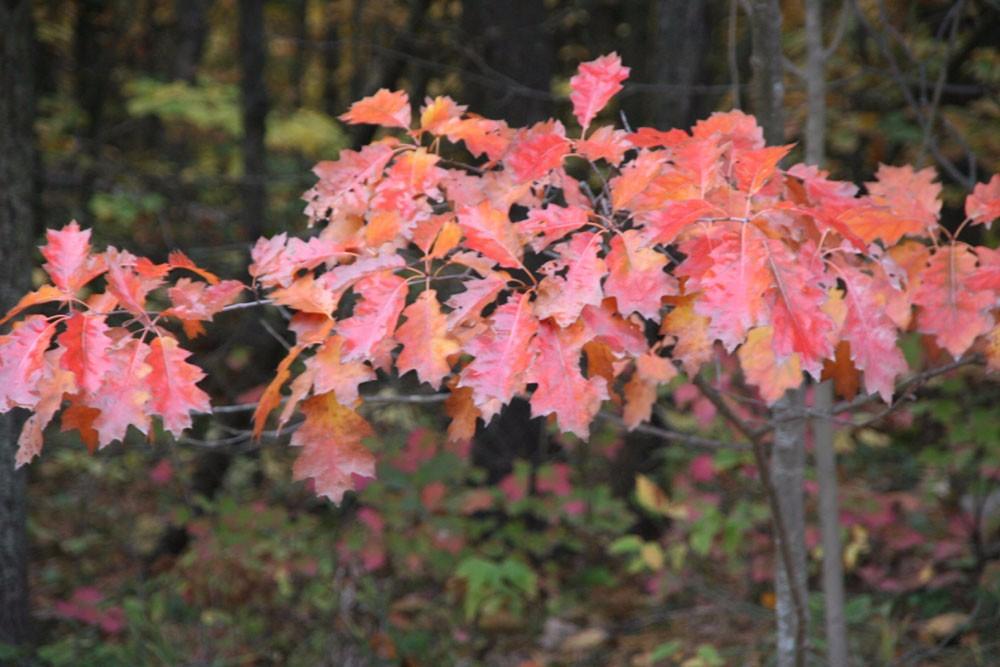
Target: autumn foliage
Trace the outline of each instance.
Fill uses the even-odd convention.
[[[252,250],[251,285],[219,280],[176,252],[162,265],[113,248],[97,253],[76,223],[49,233],[42,252],[51,282],[26,295],[4,321],[42,304],[59,304],[57,315],[28,314],[0,339],[0,411],[20,407],[33,411],[21,435],[18,464],[28,463],[42,448],[42,431],[61,409],[61,428],[77,430],[92,450],[123,438],[129,426],[149,434],[153,416],[178,437],[191,423],[191,414],[210,410],[208,395],[196,385],[205,374],[190,362],[171,323],[193,338],[214,315],[249,291],[290,311],[295,342],[253,415],[258,434],[278,408],[277,424],[286,425],[298,409],[304,418],[291,440],[301,450],[294,475],[315,480],[317,493],[338,501],[359,477],[374,475],[374,459],[362,441],[373,430],[357,412],[360,385],[382,373],[410,373],[434,390],[447,391],[452,439],[471,438],[478,418],[488,421],[516,395],[528,398],[534,416],[550,416],[561,430],[584,439],[601,409],[620,410],[629,428],[649,419],[659,385],[717,359],[738,361],[742,382],[771,404],[808,377],[832,376],[845,393],[858,384],[888,402],[907,364],[897,342],[903,332],[918,331],[957,359],[979,345],[993,370],[1000,368],[1000,333],[995,314],[1000,294],[1000,252],[958,240],[967,225],[988,225],[1000,215],[1000,176],[976,187],[966,200],[966,220],[955,234],[939,225],[941,188],[932,169],[882,166],[865,192],[807,165],[781,166],[792,146],[766,146],[754,118],[738,111],[714,114],[688,131],[591,127],[629,73],[613,53],[583,65],[571,81],[573,113],[583,130],[570,133],[554,119],[523,129],[472,114],[449,98],[428,99],[414,121],[406,93],[383,90],[354,104],[342,120],[388,127],[384,138],[316,166],[317,184],[305,194],[311,235],[260,239]],[[152,313],[146,303],[153,290],[163,290],[170,307]]]

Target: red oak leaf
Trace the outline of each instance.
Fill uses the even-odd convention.
[[[865,183],[875,205],[887,206],[899,217],[915,221],[925,229],[936,227],[942,204],[940,198],[942,184],[935,182],[937,175],[933,166],[916,172],[912,166],[893,167],[882,164],[876,173],[876,182]]]
[[[62,350],[56,349],[45,353],[44,371],[38,381],[36,390],[41,398],[33,409],[33,412],[24,423],[18,442],[18,447],[15,459],[15,466],[19,468],[40,454],[43,446],[43,433],[45,428],[62,405],[64,395],[76,393],[77,387],[73,374],[61,368],[61,357],[66,353]]]
[[[340,502],[345,492],[355,488],[354,476],[375,477],[375,460],[371,453],[362,443],[362,439],[374,435],[373,429],[363,418],[351,409],[340,404],[332,392],[312,397],[301,404],[300,410],[305,418],[300,428],[293,434],[290,445],[304,448],[292,466],[295,480],[314,479],[316,495],[328,497],[332,502]]]
[[[489,272],[484,278],[471,280],[463,284],[465,291],[453,295],[446,303],[453,309],[447,316],[447,329],[453,331],[471,318],[478,318],[484,308],[495,300],[500,291],[506,287],[509,277],[504,272]]]
[[[312,358],[306,362],[306,368],[314,371],[313,382],[314,391],[318,394],[333,393],[342,405],[352,405],[359,397],[358,388],[359,384],[376,379],[372,368],[359,361],[345,362],[342,357],[343,338],[335,335],[327,339]]]
[[[560,430],[573,433],[585,441],[589,436],[589,424],[600,409],[601,403],[608,398],[606,380],[602,377],[584,378],[581,372],[581,351],[588,338],[589,332],[581,322],[564,329],[548,323],[542,323],[532,342],[534,358],[528,378],[528,382],[536,382],[537,386],[530,399],[532,416],[555,415]]]
[[[188,270],[198,275],[210,284],[214,285],[219,282],[219,278],[215,274],[208,271],[197,266],[186,254],[179,250],[174,250],[169,253],[168,258],[168,266],[172,269],[183,269]]]
[[[225,307],[233,303],[240,295],[244,287],[239,281],[228,280],[209,285],[205,283],[192,281],[186,278],[181,278],[168,291],[168,295],[173,305],[165,313],[182,319],[208,321]]]
[[[336,330],[344,339],[342,354],[344,361],[364,360],[371,357],[378,345],[392,334],[405,302],[407,284],[405,280],[395,275],[390,271],[384,271],[364,277],[354,285],[354,290],[361,297],[361,301],[355,305],[353,316],[338,323]]]
[[[716,207],[701,198],[684,200],[664,202],[658,210],[642,215],[645,226],[642,232],[648,243],[653,244],[670,244],[675,240],[680,232],[700,219],[711,217],[721,213]]]
[[[410,126],[411,112],[408,95],[405,91],[392,91],[382,88],[373,95],[353,103],[348,112],[341,115],[339,119],[351,124],[373,124],[388,127],[399,127],[407,130]]]
[[[626,152],[633,147],[628,134],[621,130],[617,130],[610,126],[605,126],[598,129],[586,139],[580,139],[575,142],[574,147],[576,152],[593,162],[603,160],[612,165],[617,166],[622,160]]]
[[[284,305],[302,312],[331,316],[337,307],[340,297],[319,281],[315,279],[313,274],[309,273],[294,280],[288,287],[278,288],[271,293],[271,300],[278,304]]]
[[[663,167],[666,161],[665,153],[661,152],[641,151],[636,159],[628,162],[619,175],[610,180],[611,198],[611,204],[614,209],[627,208],[634,198],[648,188],[650,184]]]
[[[518,182],[525,182],[540,179],[550,171],[561,167],[564,159],[570,150],[570,142],[566,139],[563,125],[556,120],[537,124],[530,129],[519,131],[504,158],[504,162],[511,170]]]
[[[626,316],[636,312],[649,319],[658,319],[662,297],[677,294],[677,280],[665,272],[667,261],[666,256],[645,245],[638,230],[628,230],[613,238],[607,260],[609,272],[604,285],[605,294],[616,299],[619,312]]]
[[[965,204],[965,214],[973,224],[984,224],[988,229],[994,219],[1000,218],[1000,174],[995,174],[988,183],[978,183],[973,189],[972,193],[968,195]]]
[[[60,347],[65,350],[60,362],[63,368],[72,372],[80,389],[86,392],[96,392],[111,366],[106,354],[112,345],[112,339],[107,335],[108,327],[103,316],[77,312],[70,316],[66,321],[66,328],[57,340]]]
[[[930,259],[927,267],[922,276],[921,283],[913,297],[914,303],[920,307],[917,320],[917,330],[935,336],[937,343],[957,359],[972,345],[975,338],[990,331],[995,326],[990,311],[995,305],[996,300],[991,290],[975,290],[968,283],[976,273],[977,258],[970,247],[963,242],[941,247]]]
[[[35,386],[43,372],[45,355],[56,329],[55,323],[40,315],[33,315],[15,324],[11,333],[0,337],[0,414],[17,406],[30,408],[37,404],[39,398]]]
[[[96,410],[97,414],[89,414],[84,410],[78,410],[77,414],[83,421],[67,422],[68,410],[63,415],[63,427],[76,426],[85,435],[92,428],[97,434],[97,443],[101,448],[116,440],[123,441],[129,426],[133,426],[144,434],[148,432],[150,420],[148,405],[153,393],[161,391],[162,387],[152,385],[150,375],[152,368],[148,362],[151,350],[149,345],[137,339],[127,339],[125,343],[108,351],[110,367],[100,391],[85,396],[81,408]]]
[[[574,115],[585,131],[596,116],[607,104],[613,96],[622,90],[622,84],[628,77],[630,69],[622,66],[620,58],[616,53],[611,53],[591,61],[580,64],[577,74],[570,79],[571,93],[570,98],[573,105]]]
[[[395,337],[403,346],[396,362],[400,375],[414,369],[420,380],[438,388],[443,378],[451,372],[451,366],[447,358],[460,350],[459,343],[449,336],[445,315],[442,314],[435,290],[424,290],[417,299],[402,312],[406,320],[396,331]]]
[[[518,234],[529,239],[529,243],[535,252],[540,252],[551,244],[587,224],[589,217],[588,209],[575,206],[564,207],[551,205],[543,209],[534,208],[528,211],[527,219],[515,224]]]
[[[690,271],[700,259],[698,253],[687,252],[689,257],[678,269],[677,274],[690,276],[685,288],[688,293],[702,292],[695,304],[696,313],[709,317],[709,335],[714,339],[720,340],[728,351],[734,350],[744,339],[751,328],[770,322],[770,310],[767,295],[773,283],[767,260],[766,238],[752,226],[743,225],[736,229],[727,229],[707,255],[707,269],[702,275],[691,275]]]
[[[360,151],[342,150],[337,161],[322,161],[312,169],[319,179],[315,186],[302,196],[308,202],[305,211],[313,224],[322,220],[348,220],[350,216],[360,216],[364,214],[371,196],[370,185],[383,178],[383,170],[395,154],[396,143],[387,139],[364,147]],[[337,238],[332,240],[341,242],[345,239]]]
[[[281,402],[281,391],[291,374],[290,367],[305,348],[301,345],[296,345],[290,349],[288,353],[279,364],[271,381],[267,386],[259,399],[253,415],[253,438],[259,438],[263,430],[269,415]]]
[[[821,373],[822,362],[833,355],[833,321],[823,308],[827,298],[822,260],[810,246],[803,246],[794,253],[782,242],[768,238],[766,242],[767,265],[773,278],[773,289],[770,294],[771,299],[774,349],[780,359],[797,352],[802,369],[818,379]]]
[[[888,246],[894,245],[905,235],[921,235],[925,229],[924,224],[918,219],[899,214],[889,208],[862,205],[848,208],[835,217],[819,214],[820,219],[829,220],[834,229],[846,228],[849,234],[855,235],[868,244],[880,238]]]
[[[441,134],[442,128],[447,126],[448,122],[460,118],[467,110],[466,105],[459,105],[451,98],[447,96],[439,96],[433,99],[427,97],[421,110],[420,123],[420,129],[435,134]]]
[[[575,235],[566,243],[559,246],[558,258],[543,265],[539,271],[547,275],[538,286],[538,297],[535,303],[535,314],[540,319],[553,318],[561,327],[567,327],[576,321],[584,307],[588,305],[599,306],[603,299],[601,281],[607,271],[605,261],[598,257],[602,238],[598,232],[588,232]],[[556,274],[565,271],[565,276]]]
[[[848,290],[845,297],[847,312],[842,333],[843,338],[850,343],[851,359],[859,370],[863,371],[866,390],[870,393],[879,393],[886,403],[891,402],[896,378],[907,370],[906,360],[897,344],[898,330],[886,311],[885,292],[876,286],[874,278],[852,267],[842,267],[838,274]]]
[[[60,230],[46,230],[47,245],[41,247],[41,251],[47,262],[42,266],[52,279],[54,285],[68,294],[73,294],[84,285],[104,271],[104,264],[99,257],[95,257],[90,254],[90,242],[91,230],[82,230],[75,220]]]
[[[600,306],[586,306],[582,312],[582,319],[594,339],[607,344],[612,351],[619,355],[638,355],[648,348],[648,344],[642,330],[633,323],[620,317],[614,308],[613,301],[609,299],[605,299]]]
[[[146,320],[145,306],[148,293],[162,285],[163,280],[161,276],[153,275],[144,276],[133,270],[138,260],[135,256],[126,251],[119,251],[114,248],[108,248],[104,254],[107,266],[107,273],[108,289],[128,311]]]
[[[793,145],[784,145],[736,152],[733,168],[733,174],[736,180],[737,187],[752,196],[758,193],[775,173],[778,165],[791,149]]]
[[[488,329],[470,341],[467,351],[476,357],[462,370],[458,387],[471,387],[476,405],[482,410],[484,420],[489,421],[499,408],[524,389],[525,373],[531,360],[529,345],[538,328],[538,320],[532,315],[529,292],[498,307],[490,319]]]
[[[148,358],[151,368],[148,380],[151,391],[149,406],[150,412],[162,418],[164,428],[179,437],[183,431],[191,426],[191,412],[206,412],[210,410],[210,401],[208,395],[195,384],[206,376],[201,369],[185,361],[191,354],[180,348],[176,339],[159,335],[150,345],[150,353]]]
[[[515,268],[521,267],[522,247],[516,236],[515,230],[506,213],[493,207],[487,200],[475,207],[462,209],[458,214],[458,222],[466,238],[465,246],[481,253],[504,267]]]

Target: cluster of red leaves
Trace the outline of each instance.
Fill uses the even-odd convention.
[[[30,307],[55,302],[67,310],[51,316],[33,314],[16,323],[10,333],[0,337],[0,413],[18,406],[32,411],[20,435],[16,464],[22,466],[41,452],[44,429],[60,409],[62,430],[78,430],[83,441],[93,450],[123,438],[129,426],[148,434],[153,416],[161,418],[163,428],[178,436],[191,425],[191,412],[210,410],[209,396],[195,384],[206,375],[187,361],[189,354],[162,325],[168,319],[178,320],[189,336],[199,335],[202,323],[238,298],[245,286],[236,281],[223,281],[197,266],[181,252],[171,253],[167,263],[157,264],[111,247],[101,254],[92,253],[89,230],[81,230],[75,222],[58,231],[47,231],[47,244],[41,248],[51,283],[25,295],[0,324]],[[146,309],[151,292],[167,285],[168,274],[174,271],[189,271],[203,280],[180,277],[166,291],[170,307],[155,313]]]
[[[745,380],[769,403],[801,383],[803,372],[818,379],[824,370],[890,400],[895,379],[907,369],[896,339],[914,328],[958,358],[980,338],[1000,365],[1000,333],[994,314],[1000,292],[1000,253],[961,242],[939,225],[940,189],[932,169],[882,167],[864,193],[809,166],[779,167],[791,146],[767,147],[754,118],[740,112],[717,113],[686,131],[587,129],[629,74],[615,53],[583,64],[571,83],[574,114],[584,130],[574,139],[557,120],[519,129],[471,114],[447,97],[426,100],[414,129],[407,93],[383,90],[354,104],[342,120],[405,130],[316,166],[317,185],[304,195],[314,235],[306,240],[282,235],[256,243],[250,274],[272,301],[291,310],[296,342],[260,401],[254,424],[258,434],[282,400],[281,425],[299,408],[306,419],[291,441],[304,449],[295,467],[296,478],[314,478],[318,492],[338,501],[355,476],[372,476],[375,462],[361,441],[372,429],[355,411],[359,385],[393,369],[451,393],[446,404],[454,440],[471,437],[478,417],[488,420],[516,395],[527,396],[534,415],[553,415],[560,429],[584,437],[605,400],[621,404],[629,427],[648,419],[659,386],[682,370],[691,375],[721,351],[736,354]],[[76,308],[75,291],[106,271],[109,291],[88,301],[100,313],[119,306],[133,315],[140,337],[122,328],[98,342],[103,364],[66,350],[85,335],[81,322],[104,322],[94,308],[58,318],[30,317],[0,341],[0,374],[6,405],[32,408],[37,432],[69,395],[68,421],[86,431],[112,419],[97,442],[120,436],[128,422],[145,429],[149,414],[159,414],[175,433],[208,404],[175,341],[143,313],[143,298],[171,267],[154,267],[112,250],[92,262],[79,243],[50,243],[46,254],[53,283],[17,309],[57,296]],[[200,283],[177,284],[184,294],[168,313],[189,321],[205,319],[225,300]],[[1000,175],[968,196],[966,224],[989,224],[1000,212]],[[74,318],[73,335],[49,352],[50,329]],[[441,157],[448,145],[463,146],[477,164],[461,164]],[[185,391],[159,389],[169,381],[184,383]],[[50,258],[71,244],[73,257]],[[50,236],[86,234],[73,227]]]

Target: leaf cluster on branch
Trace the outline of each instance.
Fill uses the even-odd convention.
[[[374,475],[374,458],[361,441],[374,431],[357,412],[359,385],[385,373],[415,373],[420,382],[451,393],[445,403],[452,439],[471,438],[478,418],[488,421],[516,395],[528,398],[534,416],[551,415],[560,429],[584,438],[606,401],[619,405],[628,428],[649,420],[659,386],[682,371],[692,377],[724,351],[768,405],[809,377],[831,375],[843,385],[859,382],[888,402],[907,364],[896,341],[907,330],[926,334],[956,359],[978,344],[994,371],[1000,366],[1000,331],[994,314],[1000,293],[1000,252],[967,244],[939,224],[941,188],[932,169],[882,166],[865,191],[805,165],[780,166],[792,146],[767,146],[753,117],[738,111],[714,114],[688,131],[590,127],[627,78],[628,70],[614,53],[583,64],[571,83],[573,112],[583,130],[574,137],[555,119],[522,129],[475,115],[445,96],[427,100],[415,122],[406,93],[383,90],[354,104],[341,119],[389,129],[381,139],[316,166],[317,184],[304,195],[312,234],[305,239],[283,234],[256,242],[249,271],[255,288],[291,313],[292,346],[256,407],[254,429],[259,434],[276,408],[280,427],[298,410],[305,416],[290,443],[303,449],[294,467],[295,478],[313,478],[317,492],[337,502],[358,476]],[[92,449],[123,438],[130,425],[147,434],[154,416],[175,436],[191,425],[191,413],[209,410],[209,396],[196,385],[204,376],[166,323],[177,322],[189,338],[243,293],[245,285],[218,279],[177,252],[163,265],[114,249],[93,253],[87,232],[74,223],[49,234],[42,250],[51,282],[26,296],[3,321],[45,302],[63,307],[57,315],[29,314],[0,339],[0,411],[20,407],[33,411],[20,439],[19,465],[41,452],[43,430],[61,408],[63,430],[76,429]],[[1000,175],[969,194],[964,225],[990,224],[1000,213]],[[147,311],[147,296],[164,287],[171,306],[159,312]]]

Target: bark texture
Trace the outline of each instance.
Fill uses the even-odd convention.
[[[35,229],[35,173],[36,159],[33,140],[34,94],[31,1],[27,0],[1,0],[0,5],[0,150],[0,312],[6,312],[29,287],[31,247]],[[27,556],[25,472],[14,470],[14,457],[22,416],[8,412],[0,416],[0,643],[23,646],[30,640]]]
[[[751,89],[755,114],[764,131],[765,137],[769,144],[780,144],[784,142],[784,112],[783,53],[781,43],[781,12],[779,0],[752,0],[751,30],[753,45],[751,59],[753,74]]]
[[[848,667],[848,656],[844,610],[844,590],[841,541],[840,536],[837,468],[833,442],[835,429],[832,420],[820,418],[813,421],[816,472],[819,485],[819,518],[823,556],[824,617],[828,664],[832,667]],[[823,37],[823,0],[805,0],[805,32],[807,52],[804,72],[807,102],[807,112],[805,134],[805,158],[807,163],[822,167],[825,160],[826,118],[826,92],[825,49]],[[829,412],[833,404],[833,387],[829,380],[817,386],[814,396],[814,407],[818,413]]]
[[[791,571],[795,580],[790,582],[780,557],[776,558],[775,577],[777,636],[777,664],[781,667],[791,667],[800,663],[802,650],[797,644],[805,632],[799,628],[799,620],[794,601],[796,594],[791,587],[796,587],[798,600],[807,601],[807,556],[805,542],[805,522],[803,486],[804,478],[806,422],[802,419],[786,420],[788,413],[801,411],[803,407],[803,389],[790,391],[775,405],[774,415],[779,424],[775,429],[770,465],[771,477],[779,502],[792,563]],[[781,538],[776,530],[775,541]]]
[[[264,28],[263,0],[239,0],[239,54],[241,70],[241,88],[243,135],[242,145],[244,169],[242,193],[244,233],[251,242],[261,236],[265,228],[265,219],[267,208],[265,131],[267,108],[267,97],[264,82],[264,69],[266,62],[266,46]]]

